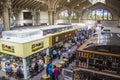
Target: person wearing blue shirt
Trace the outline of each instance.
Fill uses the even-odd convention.
[[[56,58],[57,52],[56,50],[53,50],[52,55],[53,53],[53,59],[55,59]]]
[[[52,74],[53,76],[52,67],[52,61],[49,62],[51,63],[48,63],[46,67],[46,71],[47,75],[50,75],[50,80],[52,80]]]
[[[9,75],[12,73],[12,68],[9,63],[8,64],[5,69],[6,70],[6,74]]]

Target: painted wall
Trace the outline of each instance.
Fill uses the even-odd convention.
[[[24,53],[23,51],[24,54],[24,57],[26,57],[40,51],[44,49],[49,47],[49,37],[41,39],[35,41],[23,44]],[[41,43],[42,41],[43,43],[43,48],[41,48],[35,51],[32,51],[32,45],[35,44]]]
[[[0,41],[0,52],[12,55],[20,57],[23,57],[23,45],[22,44],[12,43],[13,42]],[[14,48],[15,53],[14,51],[14,53],[9,51],[3,50],[2,44],[8,45],[9,46],[13,46]]]

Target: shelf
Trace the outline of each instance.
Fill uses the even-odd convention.
[[[94,37],[89,38],[82,46],[81,44],[81,47],[76,50],[78,51],[88,53],[99,54],[100,55],[111,56],[120,57],[120,55],[119,54],[115,54],[111,53],[101,52],[89,50],[84,50],[84,49],[87,45],[92,39]]]
[[[74,71],[81,70],[91,72],[98,74],[109,76],[117,78],[120,78],[120,75],[113,74],[105,72],[93,70],[84,68],[81,68],[75,67]]]

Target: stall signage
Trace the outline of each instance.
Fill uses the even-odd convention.
[[[9,52],[10,52],[14,53],[15,51],[14,46],[6,45],[7,44],[2,44],[2,50]]]
[[[67,34],[65,34],[65,38],[68,37],[72,36],[71,35],[71,33]]]
[[[40,42],[40,43],[33,44],[32,47],[32,52],[36,51],[44,47],[44,42]]]

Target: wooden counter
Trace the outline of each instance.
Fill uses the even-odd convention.
[[[91,72],[103,75],[109,76],[117,78],[120,78],[120,75],[118,75],[114,74],[101,71],[94,70],[83,68],[79,68],[81,67],[77,68],[77,66],[74,70],[74,71],[81,70]]]
[[[89,50],[84,50],[84,49],[88,43],[92,40],[93,37],[92,37],[88,39],[84,44],[80,46],[81,47],[76,50],[78,51],[90,53],[98,54],[102,55],[111,56],[120,57],[120,55],[119,54],[115,54],[111,53],[101,52]]]

